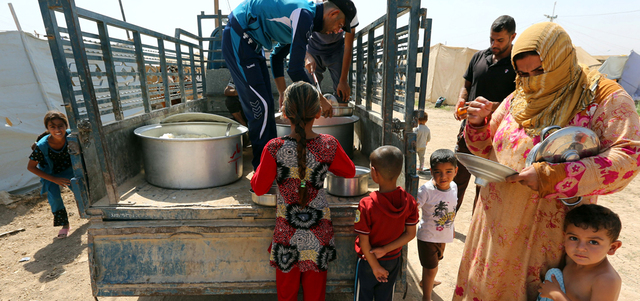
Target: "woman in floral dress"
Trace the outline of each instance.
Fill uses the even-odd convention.
[[[567,33],[558,24],[545,22],[534,25],[524,31],[514,45],[511,60],[517,72],[515,92],[506,98],[495,112],[491,114],[491,104],[479,98],[470,104],[468,122],[465,131],[466,142],[473,154],[501,163],[520,172],[501,183],[491,183],[481,190],[481,200],[477,203],[466,241],[453,300],[493,301],[498,300],[536,300],[541,278],[549,268],[558,267],[564,251],[562,226],[567,207],[558,199],[583,196],[583,203],[595,203],[598,195],[610,194],[622,190],[638,173],[640,162],[640,125],[633,101],[623,88],[596,71],[591,72],[577,63],[576,52]],[[552,164],[542,162],[525,168],[525,160],[534,145],[540,142],[540,131],[550,125],[584,127],[593,130],[600,139],[600,154],[573,162]]]

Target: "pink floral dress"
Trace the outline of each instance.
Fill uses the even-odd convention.
[[[609,194],[622,190],[640,170],[640,123],[633,101],[623,89],[607,95],[600,95],[596,90],[596,101],[583,111],[579,112],[569,125],[589,128],[599,136],[601,146],[600,155],[569,163],[548,164],[542,173],[538,172],[541,186],[538,192],[518,183],[492,183],[481,189],[481,199],[477,203],[465,244],[453,300],[493,301],[498,300],[536,300],[541,279],[549,268],[558,267],[563,253],[563,222],[567,208],[556,198],[584,196],[583,203],[595,203],[598,195]],[[496,161],[520,172],[525,166],[525,159],[534,145],[540,141],[540,136],[529,137],[514,119],[509,109],[513,95],[510,95],[493,114],[489,125],[477,128],[467,125],[465,135],[468,146],[473,154]]]

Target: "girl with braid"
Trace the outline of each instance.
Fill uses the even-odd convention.
[[[276,222],[272,242],[269,248],[271,265],[276,268],[276,280],[278,300],[296,300],[301,282],[303,287],[304,300],[325,300],[328,263],[336,258],[335,242],[329,207],[323,187],[326,173],[330,171],[338,176],[349,178],[355,176],[355,167],[335,137],[313,132],[312,127],[315,119],[321,117],[320,94],[313,86],[304,82],[295,82],[284,91],[283,115],[291,122],[291,133],[287,136],[275,138],[268,142],[262,154],[260,164],[251,180],[251,187],[258,196],[267,193],[275,179],[279,189],[277,197]]]

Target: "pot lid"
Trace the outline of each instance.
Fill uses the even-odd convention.
[[[531,153],[533,154],[532,162],[539,162],[543,161],[551,163],[558,163],[576,161],[582,158],[593,156],[599,153],[600,147],[600,143],[597,135],[590,129],[582,127],[571,126],[557,130],[542,141],[537,148],[532,149]]]
[[[167,117],[160,122],[160,124],[168,123],[187,122],[215,122],[232,123],[235,125],[241,125],[236,121],[226,117],[214,114],[207,113],[193,112],[187,112],[185,113],[175,114]]]

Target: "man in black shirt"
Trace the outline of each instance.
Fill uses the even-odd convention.
[[[491,44],[490,48],[478,52],[472,57],[468,69],[464,75],[465,83],[461,91],[455,108],[454,115],[457,120],[463,120],[458,137],[456,152],[470,153],[466,145],[463,133],[465,123],[466,113],[459,115],[458,110],[474,99],[481,98],[487,99],[493,103],[493,112],[497,109],[503,99],[515,90],[515,73],[511,61],[511,55],[512,43],[516,36],[515,30],[516,26],[515,21],[511,16],[503,15],[496,19],[491,26],[490,40]],[[462,164],[458,164],[459,170],[454,180],[458,187],[458,200],[456,211],[461,206],[470,177],[469,172]],[[479,194],[479,186],[477,186],[474,201],[474,210]]]

